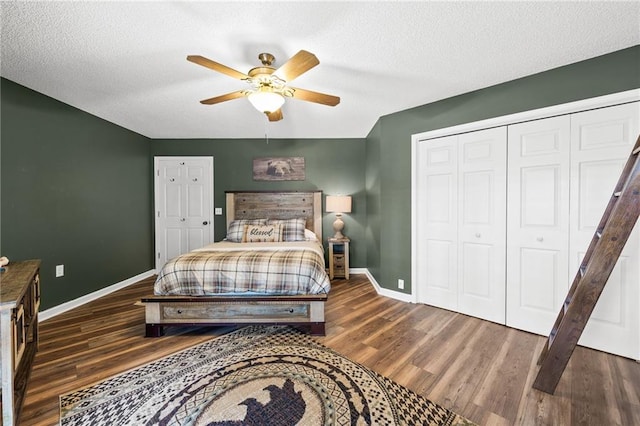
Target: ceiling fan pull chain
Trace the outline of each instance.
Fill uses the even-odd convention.
[[[267,118],[264,123],[265,130],[265,140],[267,145],[269,144],[268,131],[267,127],[269,122]],[[265,116],[266,118],[266,113]]]

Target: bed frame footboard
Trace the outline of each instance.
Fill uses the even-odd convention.
[[[299,326],[306,327],[311,335],[325,335],[325,322],[324,311],[327,298],[326,294],[318,295],[270,296],[203,296],[199,297],[183,296],[156,296],[146,297],[141,300],[145,307],[146,337],[158,337],[164,334],[164,326],[184,326],[203,325],[212,326],[262,324],[277,324]]]

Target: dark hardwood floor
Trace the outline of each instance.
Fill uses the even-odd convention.
[[[537,356],[544,342],[544,338],[471,317],[424,305],[410,304],[379,296],[364,275],[352,275],[351,280],[335,280],[326,308],[327,336],[318,339],[323,344],[480,424],[489,425],[640,425],[640,363],[582,347],[576,349],[554,395],[545,394],[531,388],[536,371]],[[152,292],[153,279],[148,279],[40,323],[40,348],[35,360],[20,421],[20,425],[56,425],[59,419],[58,404],[59,396],[214,337],[229,330],[217,328],[169,328],[166,337],[144,338],[144,309],[137,302]]]

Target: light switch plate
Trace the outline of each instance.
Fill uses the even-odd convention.
[[[56,269],[55,274],[56,277],[60,277],[64,276],[64,265],[56,265]]]
[[[222,208],[215,208],[215,215],[222,215]]]

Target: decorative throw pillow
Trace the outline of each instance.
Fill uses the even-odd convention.
[[[308,241],[318,241],[317,235],[312,231],[308,229],[306,229],[304,230],[305,240]]]
[[[272,225],[278,224],[282,226],[282,241],[288,242],[295,241],[305,241],[306,218],[294,218],[292,219],[281,220],[279,219],[271,219],[267,221],[267,224]]]
[[[245,230],[245,225],[266,225],[266,219],[241,219],[239,220],[235,220],[230,223],[227,232],[226,240],[232,242],[242,242]]]
[[[278,242],[282,241],[282,227],[279,225],[245,225],[245,230],[242,242]]]

